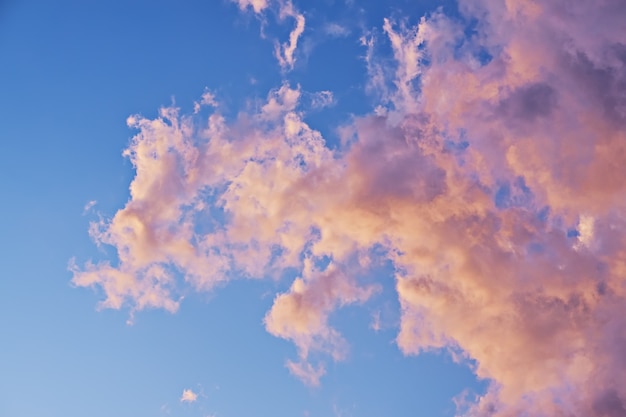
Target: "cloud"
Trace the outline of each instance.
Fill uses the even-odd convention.
[[[202,95],[200,100],[195,102],[194,103],[194,113],[198,113],[203,106],[207,106],[216,107],[218,106],[218,103],[215,98],[214,94],[207,90]]]
[[[381,315],[380,311],[375,311],[371,316],[370,328],[376,332],[380,331],[382,327],[381,322]]]
[[[350,30],[350,29],[337,23],[333,22],[326,24],[323,29],[325,33],[333,37],[345,37],[349,35],[351,31]]]
[[[184,389],[180,399],[181,402],[185,402],[192,403],[197,401],[197,397],[199,396],[190,389]]]
[[[231,0],[236,3],[237,3],[239,8],[243,11],[251,7],[255,13],[258,14],[260,13],[268,7],[268,0]]]
[[[279,18],[283,20],[288,17],[290,17],[296,20],[296,25],[290,33],[288,41],[283,43],[276,43],[275,48],[275,55],[279,62],[280,66],[284,69],[293,69],[296,59],[294,55],[300,37],[304,31],[306,21],[304,15],[298,12],[290,0],[288,0],[281,3],[279,11]]]
[[[331,106],[335,103],[334,94],[330,91],[321,91],[310,95],[310,108],[315,109],[327,107]]]
[[[271,92],[260,109],[227,122],[215,108],[206,125],[170,106],[155,119],[132,116],[128,125],[138,130],[125,154],[136,168],[128,203],[111,218],[92,225],[92,238],[117,250],[117,260],[71,266],[74,285],[99,287],[105,294],[100,306],[135,311],[150,308],[178,309],[181,287],[204,291],[235,277],[267,277],[294,270],[299,274],[285,293],[277,294],[264,322],[268,332],[295,343],[298,358],[286,361],[289,371],[306,382],[316,386],[325,372],[325,360],[342,360],[349,352],[348,341],[328,322],[333,313],[344,305],[374,302],[378,286],[362,278],[374,260],[391,261],[402,315],[396,343],[406,355],[441,349],[451,351],[457,360],[472,359],[477,376],[490,381],[485,395],[459,409],[459,415],[503,417],[517,415],[622,415],[625,407],[626,277],[626,183],[622,168],[626,163],[626,58],[626,8],[621,0],[601,2],[462,0],[457,19],[435,11],[413,27],[389,19],[382,22],[386,38],[364,37],[371,92],[378,92],[380,110],[353,119],[342,128],[342,145],[332,150],[321,135],[303,121],[302,92],[286,83]],[[382,41],[392,48],[394,67],[383,66],[375,46]],[[296,40],[279,50],[288,65],[286,49],[296,46]],[[470,37],[468,24],[477,21]]]
[[[317,385],[324,372],[322,366],[316,369],[307,361],[311,351],[326,352],[336,360],[345,359],[347,344],[338,332],[327,324],[328,316],[337,306],[365,302],[379,289],[375,286],[359,287],[351,277],[334,265],[328,265],[322,271],[314,266],[310,258],[305,260],[302,278],[296,278],[288,292],[276,296],[273,306],[265,318],[266,329],[273,335],[293,341],[298,349],[300,362],[296,363],[288,361],[287,366],[292,373],[312,385]]]
[[[288,18],[293,18],[295,21],[295,26],[289,34],[289,39],[285,42],[276,41],[274,47],[274,54],[280,65],[282,70],[288,70],[293,69],[296,61],[295,53],[299,40],[305,29],[306,20],[303,14],[299,12],[293,4],[291,0],[276,0],[274,3],[267,0],[230,0],[238,4],[240,10],[245,12],[248,8],[252,8],[255,14],[262,15],[266,9],[270,8],[271,3],[277,5],[278,18],[281,22]]]
[[[97,201],[95,200],[90,200],[92,201],[87,202],[84,207],[83,210],[83,214],[85,214],[91,210],[97,203]]]
[[[294,362],[288,359],[286,365],[290,372],[299,379],[306,384],[314,387],[319,385],[320,379],[326,372],[326,371],[322,364],[315,367],[308,362],[304,361]]]

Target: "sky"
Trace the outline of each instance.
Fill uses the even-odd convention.
[[[415,416],[432,417],[626,417],[626,24],[624,0],[460,0],[456,1],[260,0],[8,1],[0,2],[0,195],[0,416],[345,417]]]

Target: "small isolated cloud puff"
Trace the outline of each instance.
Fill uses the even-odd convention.
[[[197,401],[198,395],[195,393],[190,389],[184,389],[182,395],[180,399],[181,402],[193,403],[193,402]]]
[[[198,101],[194,102],[194,114],[197,114],[203,106],[207,106],[216,107],[218,106],[218,102],[216,100],[214,94],[207,90],[206,90],[201,97],[202,98]]]
[[[87,202],[84,207],[83,210],[83,214],[85,214],[91,210],[97,203],[97,201],[95,200],[90,200],[92,201]]]

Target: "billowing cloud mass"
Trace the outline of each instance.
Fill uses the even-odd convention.
[[[264,321],[268,332],[294,342],[299,356],[287,367],[302,380],[315,385],[324,373],[323,358],[343,359],[347,352],[347,341],[327,321],[337,307],[369,301],[380,287],[363,279],[375,259],[391,260],[402,314],[397,343],[405,355],[443,348],[474,361],[476,374],[491,381],[487,392],[475,402],[459,404],[459,416],[582,416],[615,417],[626,415],[626,91],[626,4],[621,0],[588,1],[464,0],[459,2],[460,17],[451,18],[437,11],[423,18],[416,27],[389,19],[382,22],[384,36],[364,39],[371,88],[382,99],[374,113],[356,118],[343,128],[343,144],[331,150],[321,135],[304,122],[300,88],[285,84],[269,93],[265,106],[227,122],[216,108],[205,125],[175,108],[164,108],[155,120],[132,116],[127,123],[139,131],[125,153],[136,169],[129,202],[110,219],[91,226],[93,239],[116,248],[118,259],[72,267],[76,286],[98,286],[105,292],[101,307],[137,310],[153,307],[176,311],[183,288],[209,291],[216,283],[239,277],[266,278],[292,268],[300,272],[287,292],[277,295]],[[391,44],[395,61],[393,69],[377,59],[376,45]],[[296,32],[279,51],[288,66],[300,32]]]

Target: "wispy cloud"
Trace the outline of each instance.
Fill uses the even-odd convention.
[[[380,311],[376,310],[371,316],[370,328],[376,332],[380,331],[382,327],[381,322],[381,315]]]
[[[300,360],[296,362],[289,360],[286,363],[287,368],[289,369],[290,373],[299,379],[304,383],[310,386],[314,387],[320,385],[320,379],[326,372],[326,371],[323,365],[319,364],[316,367],[306,360]]]
[[[117,249],[119,263],[103,262],[72,268],[76,286],[101,286],[105,295],[102,307],[141,309],[155,307],[176,311],[181,287],[205,290],[234,277],[275,275],[290,267],[300,272],[287,292],[277,295],[264,321],[268,331],[297,345],[298,358],[286,363],[292,373],[314,386],[325,372],[324,357],[339,361],[347,355],[348,343],[327,320],[342,305],[370,302],[378,288],[360,280],[361,258],[383,257],[393,263],[401,313],[398,347],[407,355],[435,349],[452,349],[475,361],[477,376],[491,380],[487,394],[458,412],[473,416],[550,415],[622,415],[626,402],[624,347],[626,343],[626,218],[626,183],[622,167],[626,165],[626,64],[624,58],[626,9],[621,1],[598,2],[466,0],[459,5],[465,20],[480,19],[475,35],[467,39],[465,23],[438,12],[424,18],[413,28],[387,19],[382,26],[387,39],[364,38],[373,89],[381,91],[383,110],[353,120],[344,130],[354,138],[332,151],[319,133],[304,123],[300,89],[286,84],[271,92],[262,108],[228,123],[215,109],[205,126],[174,108],[163,108],[157,118],[130,117],[128,125],[139,130],[126,152],[136,170],[128,203],[109,220],[96,225],[94,239]],[[376,42],[389,42],[396,67],[383,70],[374,48]],[[279,52],[289,66],[287,50],[296,44],[300,32]]]
[[[230,0],[238,4],[240,10],[245,11],[251,8],[257,15],[263,16],[267,9],[277,11],[278,19],[284,21],[289,18],[295,20],[295,27],[291,30],[288,40],[284,42],[275,41],[274,50],[274,54],[282,70],[289,70],[293,68],[297,59],[295,55],[299,40],[305,29],[306,20],[304,15],[294,6],[291,0],[277,0],[273,1],[263,0]]]
[[[310,101],[310,109],[317,109],[332,106],[335,102],[334,94],[330,91],[321,91],[309,95]]]
[[[297,47],[298,41],[304,30],[306,21],[304,15],[297,11],[290,0],[286,0],[280,5],[279,18],[282,20],[288,17],[295,19],[296,23],[295,27],[290,33],[288,41],[283,43],[276,43],[275,48],[275,55],[279,62],[280,66],[284,69],[293,69],[296,59],[294,55]]]
[[[351,32],[349,28],[334,22],[331,22],[324,25],[323,29],[326,34],[333,37],[344,37],[348,36]]]
[[[97,201],[95,200],[90,200],[92,201],[87,202],[84,207],[83,210],[83,214],[85,214],[91,210],[97,203]]]
[[[202,94],[202,95],[199,101],[194,102],[194,113],[198,113],[201,109],[203,107],[207,106],[216,107],[218,106],[218,102],[216,100],[215,95],[211,92],[207,90]]]

